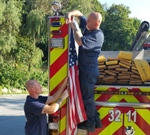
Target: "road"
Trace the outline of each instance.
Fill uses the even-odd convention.
[[[18,94],[16,95],[4,95],[0,96],[0,135],[24,135],[25,118],[24,115],[23,106],[25,101],[26,95],[22,95]]]

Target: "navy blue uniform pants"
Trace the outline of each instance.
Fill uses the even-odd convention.
[[[97,72],[95,73],[91,72],[93,73],[84,74],[86,73],[84,72],[79,71],[79,78],[81,91],[84,104],[84,105],[86,112],[87,116],[87,120],[89,123],[93,123],[97,120],[95,119],[99,119],[99,113],[97,111],[94,99],[94,90],[95,84],[98,78],[99,74]]]

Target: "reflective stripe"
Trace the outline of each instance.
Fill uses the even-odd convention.
[[[97,106],[105,106],[116,107],[117,106],[122,107],[120,106],[125,107],[135,107],[138,108],[136,107],[141,108],[150,108],[150,104],[148,103],[128,103],[118,102],[120,103],[114,102],[99,102],[97,101],[95,102]]]

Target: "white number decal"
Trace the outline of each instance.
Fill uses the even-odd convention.
[[[111,123],[113,121],[117,122],[121,122],[121,117],[120,119],[121,113],[121,111],[119,110],[109,110],[110,117],[108,119]],[[134,122],[136,122],[137,112],[136,111],[132,112],[130,109],[126,114],[126,115],[128,118],[128,122],[132,122],[131,121],[132,118]]]
[[[119,122],[121,121],[120,117],[121,115],[121,111],[119,110],[109,110],[110,117],[107,119],[112,122],[112,121]]]
[[[133,121],[136,122],[137,112],[136,111],[132,112],[130,111],[132,110],[129,110],[126,115],[128,116],[128,122],[131,122],[131,118],[133,117]]]

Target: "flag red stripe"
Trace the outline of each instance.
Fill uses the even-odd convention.
[[[69,126],[69,127],[71,131],[74,127],[75,128],[76,121],[75,118],[75,106],[74,102],[75,104],[74,97],[75,96],[74,93],[73,80],[72,82],[73,78],[73,73],[72,68],[69,69],[70,77],[70,91],[69,102],[70,100],[69,104],[70,102],[69,109],[70,113],[68,114],[70,115]]]
[[[77,66],[72,66],[74,67],[71,67],[69,71],[70,77],[70,97],[69,95],[70,104],[69,109],[70,111],[69,116],[70,114],[69,120],[69,124],[70,134],[73,135],[75,134],[76,130],[77,127],[75,126],[79,123],[84,122],[82,121],[86,120],[86,113],[83,111],[82,111],[84,107],[81,94],[80,89],[80,87],[78,77],[77,70]]]
[[[81,115],[76,115],[81,117],[78,117],[78,119],[77,123],[81,123],[80,122],[85,120],[87,116],[86,117],[86,113],[82,113],[82,109],[84,109],[84,105],[82,99],[82,97],[80,89],[79,81],[78,77],[78,73],[77,70],[78,72],[78,67],[77,66],[73,67],[75,68],[75,79],[76,83],[75,87],[76,85],[76,90],[74,94],[79,95],[77,96],[76,97],[76,101],[77,105],[76,106],[76,111],[79,112],[77,113]]]

